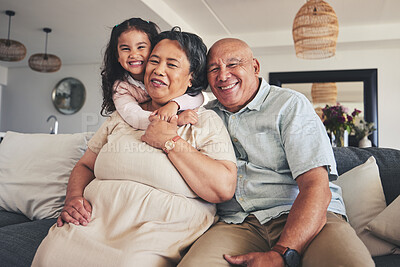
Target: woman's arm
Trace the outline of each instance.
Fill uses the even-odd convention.
[[[72,223],[76,225],[80,224],[85,226],[89,223],[91,214],[91,206],[89,202],[83,197],[83,193],[85,188],[94,178],[94,164],[98,155],[89,149],[87,149],[85,153],[72,170],[68,183],[66,197],[64,207],[62,210],[61,214],[57,220],[57,227],[63,226],[64,222],[68,223]]]
[[[198,196],[211,203],[218,203],[230,200],[234,194],[236,186],[236,167],[233,162],[222,160],[215,160],[203,154],[194,148],[183,139],[179,139],[176,143],[175,148],[168,153],[168,157],[172,163],[177,169],[190,187]],[[166,141],[171,139],[177,135],[177,117],[175,116],[168,122],[155,118],[151,123],[142,137],[142,141],[156,148],[163,148]]]

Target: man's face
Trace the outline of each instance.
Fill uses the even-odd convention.
[[[222,40],[213,45],[209,52],[207,66],[207,76],[212,92],[226,109],[232,112],[236,112],[249,103],[254,97],[258,90],[259,84],[258,73],[259,75],[259,64],[257,60],[253,58],[250,48],[246,45],[238,40],[232,40]]]

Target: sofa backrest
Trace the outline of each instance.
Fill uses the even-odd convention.
[[[363,163],[371,156],[375,157],[378,167],[387,205],[389,205],[400,193],[400,150],[385,148],[378,148],[374,147],[368,148],[346,147],[333,148],[333,149],[337,165],[337,168],[339,175]]]

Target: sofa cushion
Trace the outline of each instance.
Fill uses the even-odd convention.
[[[15,213],[13,212],[9,212],[4,210],[0,210],[0,227],[4,227],[4,226],[22,223],[32,221],[27,218],[27,217],[22,214]]]
[[[378,167],[374,158],[371,156],[366,162],[339,176],[338,180],[333,182],[341,187],[347,214],[351,225],[370,252],[372,256],[377,256],[391,254],[396,252],[396,246],[390,243],[376,237],[365,229],[366,225],[381,212],[386,208],[385,198],[380,180]]]
[[[35,253],[41,242],[47,234],[50,228],[56,221],[56,219],[43,219],[45,220],[40,220],[1,227],[0,230],[0,266],[5,267],[22,267],[31,266]]]
[[[369,222],[367,226],[367,230],[371,231],[371,233],[387,241],[400,246],[400,229],[399,225],[400,219],[400,195],[387,207],[376,217],[370,222]]]
[[[374,156],[375,159],[379,168],[380,177],[384,192],[387,205],[388,205],[399,196],[400,190],[400,150],[385,148],[374,148],[338,147],[333,149],[337,165],[338,175],[342,174],[359,165],[365,162],[370,156]]]
[[[13,132],[7,132],[0,146],[0,193],[0,208],[5,210],[23,214],[30,219],[34,219],[53,218],[57,217],[62,208],[64,202],[67,184],[71,171],[86,149],[88,140],[92,134],[85,133],[52,135],[50,134],[24,134]]]

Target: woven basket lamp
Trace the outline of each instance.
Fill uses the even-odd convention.
[[[337,88],[336,83],[313,83],[312,86],[311,90],[312,100],[313,104],[326,104],[335,105],[337,101]]]
[[[26,48],[23,44],[19,42],[14,40],[10,40],[10,39],[11,17],[15,15],[15,11],[8,10],[4,13],[9,16],[8,37],[7,39],[0,39],[0,60],[3,61],[7,61],[12,62],[19,61],[25,58],[26,54]]]
[[[46,34],[45,51],[45,53],[40,53],[32,55],[29,59],[29,67],[33,70],[46,73],[54,72],[58,71],[61,67],[61,59],[55,55],[49,54],[47,54],[47,49],[48,35],[52,30],[49,28],[43,28],[43,30]]]
[[[293,24],[293,28],[292,32],[296,51],[296,56],[303,59],[322,59],[331,57],[335,55],[336,45],[339,29],[338,20],[336,14],[331,6],[323,0],[308,0],[307,1],[296,14]]]

